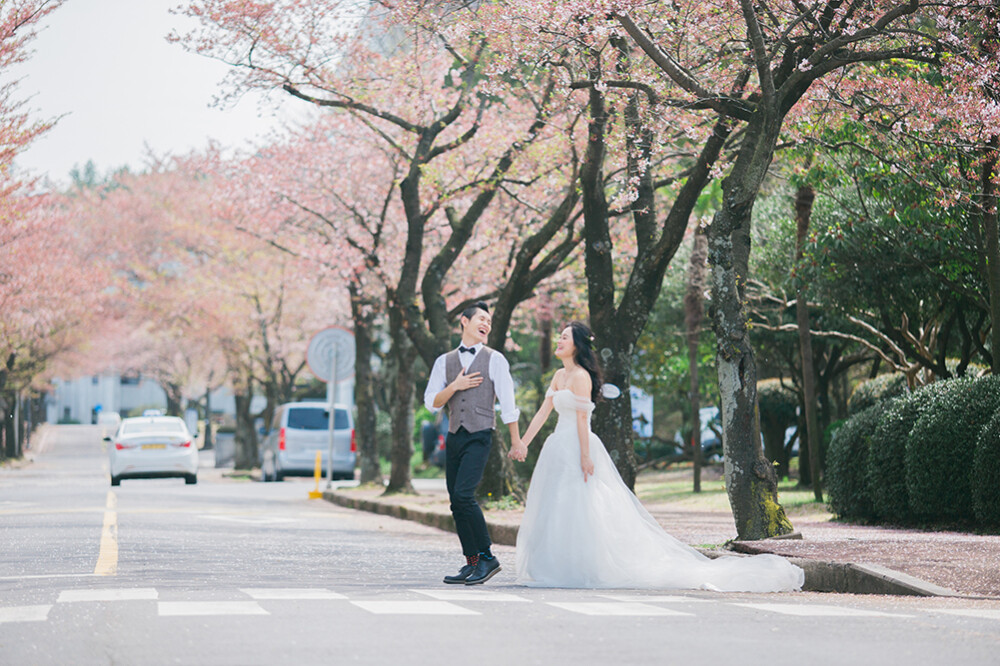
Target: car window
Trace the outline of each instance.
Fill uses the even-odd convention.
[[[183,422],[179,421],[142,421],[138,422],[125,422],[122,426],[122,434],[135,434],[157,432],[184,433],[185,429]]]
[[[319,407],[300,407],[288,409],[287,427],[295,429],[318,430],[326,430],[329,426],[329,418],[326,409]],[[336,409],[334,416],[334,429],[345,429],[349,427],[348,416],[346,410]]]

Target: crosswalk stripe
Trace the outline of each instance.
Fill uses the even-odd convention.
[[[346,596],[326,589],[304,588],[240,588],[240,591],[257,600],[345,600]]]
[[[913,617],[913,615],[889,613],[877,611],[831,606],[804,604],[778,604],[756,603],[736,603],[732,605],[793,616],[816,617],[884,617],[907,618]]]
[[[420,601],[389,600],[385,601],[351,601],[352,604],[374,614],[439,615],[481,615],[479,613],[445,601]]]
[[[48,613],[51,609],[53,605],[48,605],[21,606],[0,608],[0,624],[17,622],[44,621],[48,619]]]
[[[691,616],[694,614],[682,612],[642,603],[628,602],[548,602],[549,605],[576,613],[594,616]]]
[[[530,603],[529,599],[512,594],[479,589],[456,588],[456,589],[431,590],[423,589],[411,589],[410,591],[425,595],[441,601],[476,601],[499,602],[523,602]]]
[[[700,598],[675,595],[611,595],[601,594],[600,597],[616,601],[627,602],[650,603],[713,603],[715,600]]]
[[[143,600],[155,600],[159,597],[156,588],[121,588],[119,589],[90,589],[68,590],[61,591],[56,603],[81,602],[97,602]]]
[[[242,615],[270,615],[254,601],[203,601],[197,602],[181,601],[179,602],[158,602],[158,615],[162,617],[175,616]]]

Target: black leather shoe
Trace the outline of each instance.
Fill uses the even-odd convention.
[[[483,584],[501,570],[500,563],[496,557],[489,560],[481,557],[472,574],[464,581],[466,585],[472,585]]]
[[[465,584],[466,581],[476,569],[476,565],[467,564],[461,568],[458,574],[454,575],[445,576],[443,582],[447,584]]]

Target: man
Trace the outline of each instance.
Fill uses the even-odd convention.
[[[446,478],[452,512],[466,562],[457,575],[444,577],[444,583],[472,585],[484,583],[501,570],[500,564],[491,551],[491,542],[484,517],[475,497],[475,491],[482,478],[491,447],[496,420],[495,402],[499,401],[502,421],[508,425],[513,446],[520,447],[518,424],[519,412],[515,405],[513,384],[508,363],[501,353],[484,346],[492,326],[488,305],[480,301],[464,310],[460,318],[462,339],[459,347],[441,356],[435,361],[424,397],[427,408],[434,413],[448,406],[449,426],[446,441]]]

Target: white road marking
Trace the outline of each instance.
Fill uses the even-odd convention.
[[[441,601],[477,601],[500,602],[523,602],[530,603],[531,600],[512,594],[480,589],[467,589],[458,587],[454,589],[431,590],[423,589],[411,589],[410,591],[425,595]]]
[[[733,605],[759,610],[794,616],[815,617],[886,617],[907,618],[914,617],[911,615],[890,613],[870,610],[821,605],[801,604],[737,603]]]
[[[714,600],[699,598],[674,595],[606,595],[602,594],[597,596],[621,602],[656,603],[714,603]]]
[[[8,500],[0,501],[0,507],[3,507],[5,509],[13,509],[34,506],[38,503],[34,502],[20,501]]]
[[[93,589],[65,590],[60,592],[57,603],[80,602],[99,602],[145,600],[155,600],[159,597],[156,588],[121,588],[119,589]]]
[[[297,519],[288,518],[266,517],[258,517],[248,516],[244,517],[229,515],[207,514],[202,514],[200,517],[208,519],[243,524],[265,525],[298,522]]]
[[[618,602],[549,602],[549,605],[580,614],[595,616],[692,616],[693,614],[663,608],[642,603]]]
[[[179,602],[158,602],[158,615],[162,617],[173,616],[203,616],[226,615],[270,615],[254,601],[206,601],[200,602],[183,601]]]
[[[21,606],[0,608],[0,624],[18,622],[43,621],[47,620],[48,613],[53,605],[37,605],[35,606]]]
[[[109,491],[107,496],[106,507],[101,535],[99,556],[94,571],[95,575],[107,576],[116,575],[118,559],[118,548],[117,537],[118,533],[117,514],[117,497],[113,491]]]
[[[480,613],[443,601],[353,601],[351,603],[371,613],[376,614],[435,615],[480,615]]]
[[[91,577],[96,575],[92,573],[75,573],[73,574],[44,574],[30,575],[4,576],[0,577],[0,581],[13,580],[45,579],[56,578],[68,578]]]
[[[952,615],[978,618],[987,619],[1000,620],[1000,610],[992,609],[935,609],[927,611],[934,613],[942,613]]]
[[[346,596],[326,589],[304,588],[240,588],[240,591],[257,600],[345,600]]]

